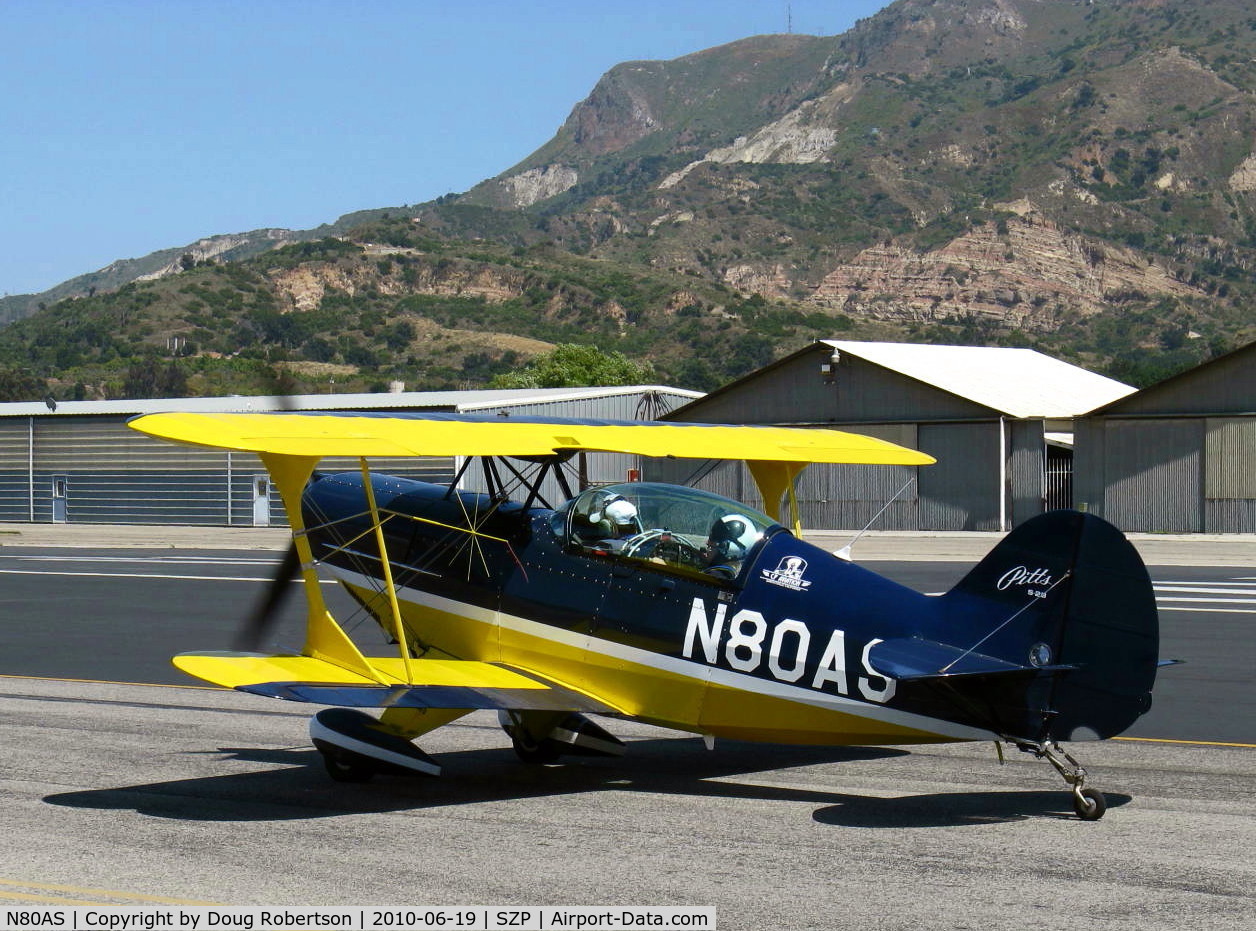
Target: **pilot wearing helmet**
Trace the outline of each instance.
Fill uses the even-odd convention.
[[[599,494],[585,520],[586,529],[579,534],[591,542],[596,542],[597,548],[617,550],[624,540],[641,531],[642,527],[635,505],[619,494],[603,495]]]
[[[637,508],[625,498],[619,495],[614,495],[607,502],[603,508],[600,523],[608,526],[609,530],[608,536],[619,539],[625,538],[641,531],[642,527],[638,515]]]
[[[705,571],[709,574],[731,579],[738,575],[742,561],[762,535],[748,516],[737,514],[729,514],[720,518],[713,523],[708,534],[708,538],[702,552],[706,562]]]

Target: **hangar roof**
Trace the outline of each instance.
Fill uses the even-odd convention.
[[[0,417],[63,415],[124,415],[169,412],[253,412],[283,410],[348,410],[441,409],[464,412],[538,403],[596,399],[650,393],[678,396],[687,400],[702,397],[700,392],[662,386],[626,386],[535,389],[501,389],[470,391],[444,391],[276,396],[239,396],[99,401],[15,402],[0,404]]]
[[[829,340],[822,340],[823,344],[1016,418],[1072,418],[1136,392],[1133,387],[1029,349]]]

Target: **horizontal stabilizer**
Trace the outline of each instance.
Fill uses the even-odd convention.
[[[252,653],[203,652],[179,654],[173,658],[174,665],[186,673],[220,686],[276,698],[350,707],[392,707],[568,711],[608,713],[618,710],[575,691],[509,668],[487,662],[437,659],[411,659],[407,665],[399,657],[372,657],[367,660],[384,682],[371,679],[324,660],[302,655],[275,655]]]
[[[962,649],[948,644],[916,638],[897,638],[876,643],[869,652],[869,661],[877,672],[902,682],[959,677],[1004,677],[1062,673],[1076,669],[1075,665],[1020,665],[987,655]]]

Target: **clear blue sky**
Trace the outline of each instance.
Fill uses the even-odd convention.
[[[36,292],[114,261],[189,243],[203,236],[269,227],[308,228],[354,210],[419,202],[463,190],[514,165],[548,140],[605,71],[626,60],[669,59],[752,35],[785,32],[789,14],[796,33],[835,35],[887,5],[889,0],[630,0],[610,4],[579,0],[9,0],[0,4],[0,294]]]

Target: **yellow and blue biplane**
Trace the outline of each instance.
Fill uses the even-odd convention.
[[[311,720],[310,735],[333,779],[361,782],[380,772],[439,774],[439,765],[414,739],[475,710],[494,709],[521,760],[548,763],[565,754],[619,755],[625,746],[594,718],[626,718],[714,738],[813,745],[888,745],[981,740],[1004,742],[1047,760],[1067,781],[1079,817],[1099,819],[1107,803],[1061,743],[1109,738],[1122,732],[1149,708],[1158,662],[1158,620],[1151,584],[1142,560],[1117,529],[1090,514],[1055,510],[1020,525],[948,593],[934,598],[911,590],[802,540],[793,489],[807,463],[927,465],[931,456],[886,442],[837,430],[435,414],[353,415],[317,413],[227,414],[161,413],[132,419],[133,429],[175,442],[257,453],[274,479],[290,519],[294,544],[275,590],[299,571],[308,605],[306,640],[301,653],[201,652],[175,656],[176,667],[211,683],[265,696],[325,705]],[[591,452],[746,462],[770,514],[695,488],[639,481],[573,489],[572,457]],[[372,457],[452,456],[480,462],[489,491],[479,493],[370,471]],[[397,645],[394,654],[366,656],[325,607],[319,573],[337,579]],[[357,457],[360,469],[335,475],[315,471],[323,457]],[[558,487],[566,501],[546,501],[544,487]]]

